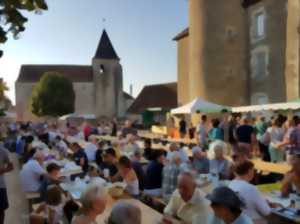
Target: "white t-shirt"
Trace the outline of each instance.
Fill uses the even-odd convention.
[[[243,180],[234,179],[229,185],[229,189],[230,187],[233,191],[238,192],[239,196],[242,198],[246,205],[246,207],[244,210],[245,214],[249,216],[251,219],[256,220],[263,219],[264,216],[268,216],[271,212],[271,209],[268,204],[266,200],[257,189],[255,186]]]
[[[40,179],[41,175],[45,174],[46,172],[40,164],[36,160],[32,159],[25,164],[24,164],[20,174],[22,189],[25,192],[35,192],[39,190],[41,183]]]
[[[274,145],[279,143],[282,142],[285,134],[285,132],[283,128],[279,128],[269,127],[267,130],[268,134],[269,132],[270,138],[270,142],[272,146],[272,144]]]
[[[88,143],[85,148],[84,150],[86,154],[89,161],[95,161],[96,157],[97,146],[96,145],[92,143]]]

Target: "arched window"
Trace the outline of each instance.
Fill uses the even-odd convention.
[[[99,70],[100,75],[104,74],[105,70],[105,68],[103,64],[101,64]]]

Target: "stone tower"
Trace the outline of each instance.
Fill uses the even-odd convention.
[[[247,99],[247,81],[248,77],[247,69],[248,65],[247,61],[248,57],[247,50],[248,33],[247,28],[247,16],[246,12],[241,6],[241,0],[235,0],[221,1],[219,0],[190,0],[189,3],[189,61],[189,95],[190,101],[196,97],[200,97],[206,100],[218,103],[222,103],[228,105],[240,105],[247,104],[244,99]],[[234,89],[234,96],[230,94]]]
[[[121,116],[122,111],[124,107],[123,102],[123,86],[122,67],[119,63],[120,59],[114,49],[106,31],[104,30],[101,37],[98,47],[92,62],[94,80],[95,96],[95,113],[97,117],[103,117],[112,118],[117,116]]]

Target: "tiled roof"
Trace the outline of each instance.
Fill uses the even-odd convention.
[[[74,82],[93,82],[93,71],[91,66],[75,65],[22,65],[20,70],[19,77],[18,76],[17,82],[28,83],[34,83],[39,81],[42,76],[45,72],[56,72],[60,73],[71,81]]]
[[[119,58],[110,40],[106,31],[105,29],[102,34],[101,39],[100,39],[98,47],[95,54],[94,58],[103,59],[115,59],[119,60]]]
[[[162,108],[167,110],[178,107],[177,106],[177,84],[175,81],[174,83],[170,83],[145,86],[128,110],[129,113],[138,114],[142,113],[143,112],[149,108]]]

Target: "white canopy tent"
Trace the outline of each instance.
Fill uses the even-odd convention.
[[[237,113],[256,112],[263,111],[267,111],[286,110],[295,110],[300,109],[300,102],[289,102],[285,103],[276,103],[272,104],[256,105],[249,106],[235,107],[232,108],[232,112]]]
[[[71,118],[75,118],[90,119],[96,119],[96,116],[93,114],[83,114],[79,115],[73,114],[66,114],[68,115],[64,115],[59,118],[61,120],[66,120]]]
[[[215,104],[204,100],[200,98],[197,98],[187,104],[177,108],[171,110],[171,114],[190,114],[199,112],[208,113],[216,113],[220,112],[225,109],[231,111],[231,108],[226,106]]]

